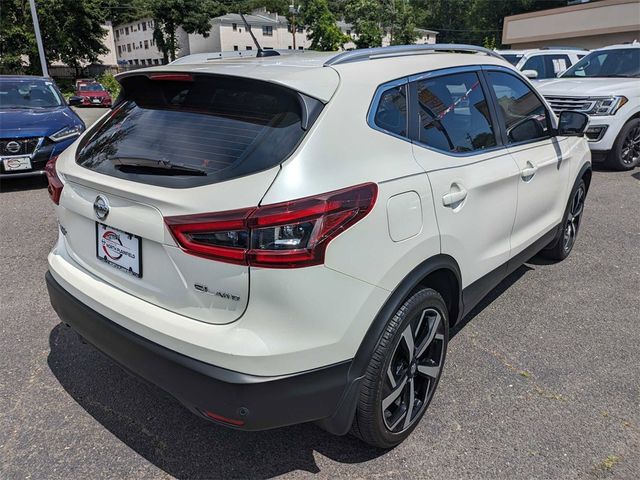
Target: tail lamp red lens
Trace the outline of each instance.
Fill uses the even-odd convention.
[[[57,156],[54,156],[46,163],[45,168],[45,173],[47,177],[48,183],[48,192],[51,199],[56,205],[59,204],[60,198],[64,185],[57,174],[56,168]]]
[[[176,241],[185,252],[229,263],[274,268],[294,268],[322,264],[327,246],[332,239],[367,215],[375,204],[377,193],[377,184],[368,183],[316,196],[276,204],[224,212],[181,216],[166,217],[165,221]]]

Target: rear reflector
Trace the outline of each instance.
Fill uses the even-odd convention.
[[[235,426],[243,426],[245,422],[241,420],[231,419],[215,413],[207,411],[203,411],[204,415],[209,418],[223,423]]]
[[[64,185],[57,174],[56,168],[57,156],[54,156],[46,163],[45,168],[45,173],[47,177],[48,183],[48,192],[51,199],[56,205],[59,204],[60,198]]]
[[[165,221],[174,238],[183,250],[188,253],[229,263],[274,268],[295,268],[323,264],[327,246],[331,240],[367,215],[374,206],[377,194],[377,184],[368,183],[316,196],[275,204],[224,212],[181,216],[166,217]]]

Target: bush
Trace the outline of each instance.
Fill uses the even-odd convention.
[[[113,74],[106,72],[97,78],[97,81],[103,85],[107,89],[114,100],[118,97],[121,88],[119,83],[115,78]]]

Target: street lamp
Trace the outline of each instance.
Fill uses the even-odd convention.
[[[45,54],[43,45],[39,26],[39,22],[36,9],[35,0],[29,0],[30,2],[31,14],[34,27],[34,31],[38,48],[40,60],[42,71],[42,76],[48,76],[48,71],[47,67]]]

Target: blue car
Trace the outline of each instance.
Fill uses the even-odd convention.
[[[44,168],[49,159],[58,155],[68,147],[85,129],[85,124],[80,118],[68,105],[52,79],[44,77],[26,76],[0,76],[0,179],[35,176],[44,174]]]

